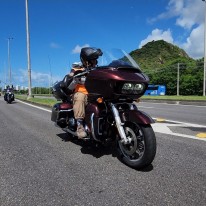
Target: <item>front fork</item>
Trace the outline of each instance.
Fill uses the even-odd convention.
[[[121,140],[122,143],[125,144],[130,144],[132,139],[131,138],[126,136],[125,131],[123,127],[124,123],[122,123],[120,117],[118,109],[116,108],[114,104],[110,103],[111,108],[113,113],[116,124],[116,126],[118,130]]]

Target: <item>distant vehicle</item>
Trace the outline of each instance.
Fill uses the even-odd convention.
[[[9,104],[13,103],[11,102],[14,101],[14,95],[11,91],[7,91],[9,92],[6,92],[4,96],[4,100]]]
[[[163,85],[148,85],[148,87],[144,94],[145,95],[157,96],[158,95],[165,95],[166,93],[166,87]]]
[[[4,96],[4,100],[9,104],[13,103],[11,102],[14,101],[15,97],[14,99],[13,86],[13,84],[10,88],[9,84],[6,89],[3,91],[5,92]]]

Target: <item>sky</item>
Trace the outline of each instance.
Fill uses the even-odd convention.
[[[89,46],[101,48],[120,48],[129,53],[134,50],[139,49],[148,42],[162,39],[179,47],[185,50],[190,57],[197,59],[204,57],[204,32],[205,10],[206,3],[201,0],[28,0],[30,48],[31,70],[32,87],[38,86],[45,87],[51,86],[54,82],[62,80],[65,75],[70,71],[72,62],[80,61],[79,54],[82,47]],[[11,80],[13,85],[28,86],[27,48],[26,39],[26,17],[25,0],[0,0],[0,76],[1,84],[9,83],[9,63],[10,61]]]

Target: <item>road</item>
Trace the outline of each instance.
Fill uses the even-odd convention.
[[[192,123],[197,124],[206,125],[206,106],[190,105],[173,104],[159,103],[139,102],[141,103],[136,105],[140,108],[140,109],[145,111],[151,115],[152,116],[158,118],[162,118],[177,121]]]
[[[43,110],[26,105],[20,102],[15,102],[10,105],[6,104],[0,96],[0,206],[14,206],[18,205],[33,206],[81,205],[109,205],[113,206],[128,205],[162,205],[201,206],[205,205],[206,199],[206,140],[187,138],[171,134],[167,134],[156,132],[157,142],[158,147],[156,157],[152,165],[141,172],[130,168],[120,162],[117,158],[114,148],[105,148],[101,150],[81,141],[68,139],[65,133],[58,128],[54,127],[50,119],[51,114],[49,110]],[[158,116],[162,118],[167,117],[174,120],[172,116]],[[179,119],[183,115],[179,115],[178,121],[183,120],[188,118]],[[144,110],[150,110],[150,108],[143,108],[144,104],[141,109]],[[200,124],[202,121],[195,123]],[[151,115],[156,114],[151,112]]]
[[[138,104],[137,103],[138,108],[146,112],[150,115],[156,120],[156,124],[152,125],[155,132],[183,137],[196,139],[199,138],[206,141],[206,106],[190,105],[171,104],[159,103],[154,103],[142,102]]]

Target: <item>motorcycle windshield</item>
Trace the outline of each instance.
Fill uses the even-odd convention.
[[[113,49],[109,50],[103,51],[103,55],[98,58],[98,67],[106,66],[107,67],[129,67],[138,68],[136,69],[141,70],[138,64],[128,53],[121,49]]]

